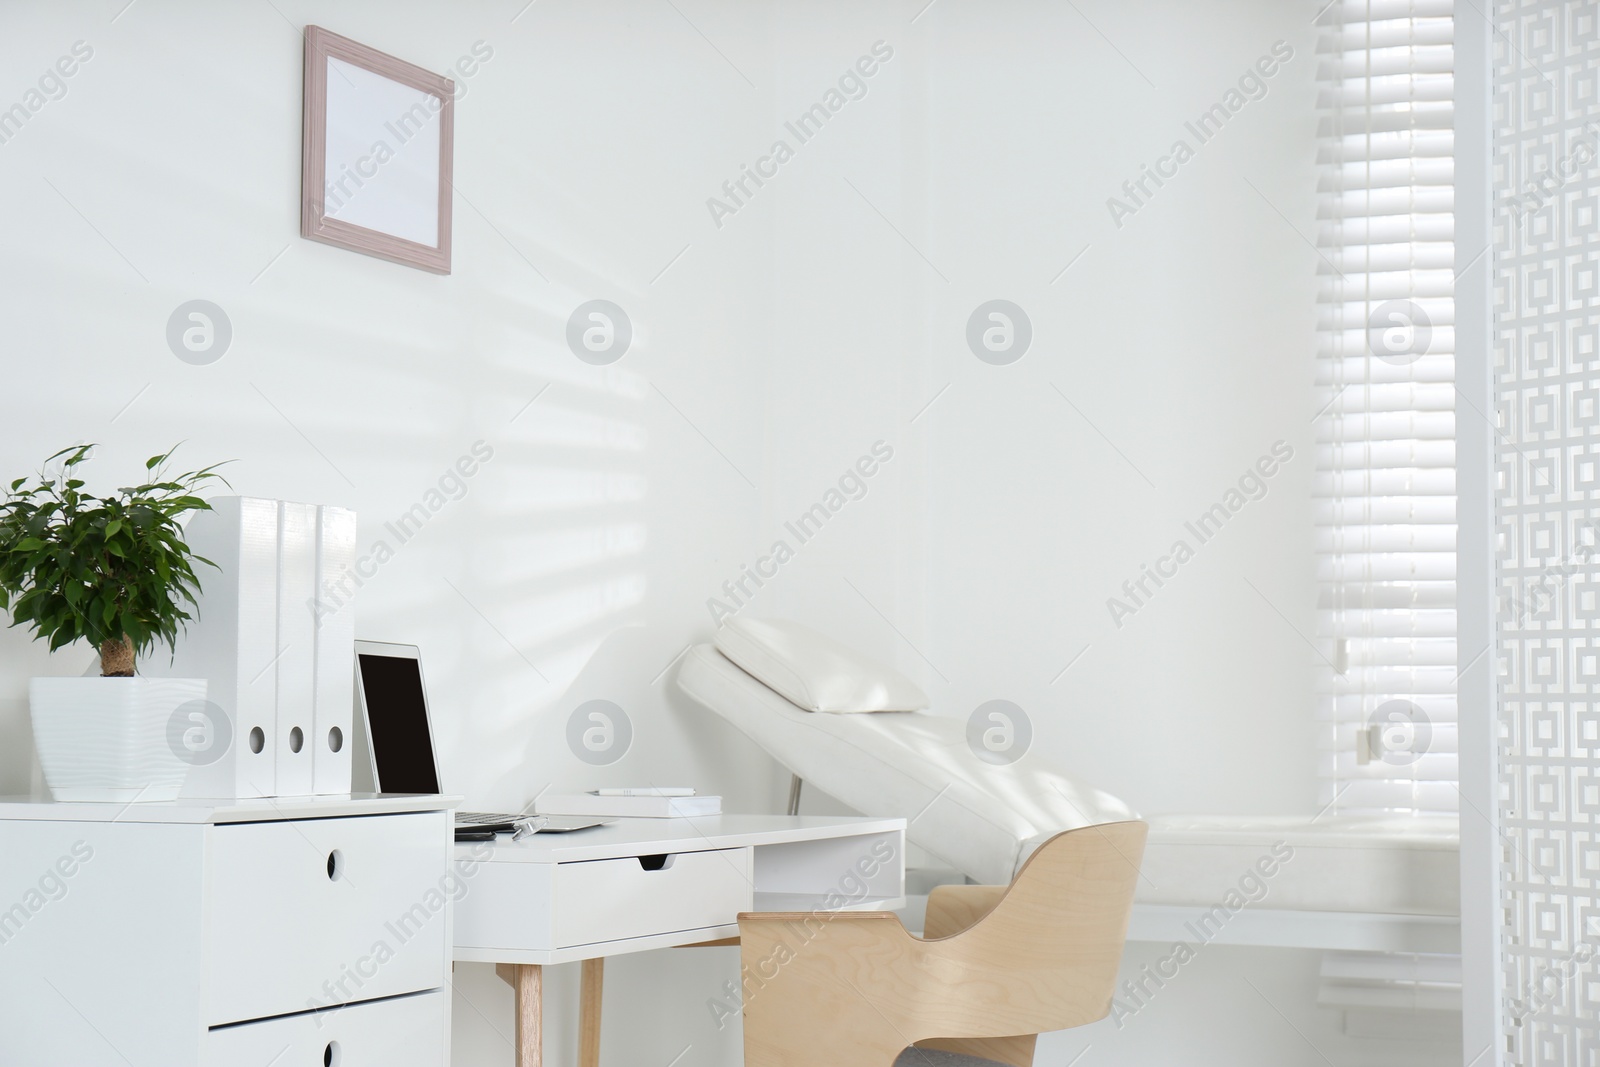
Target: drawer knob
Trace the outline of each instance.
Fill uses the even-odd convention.
[[[343,736],[342,731],[337,725],[330,729],[328,736],[328,746],[330,751],[336,753],[342,749],[343,741]]]
[[[260,754],[263,750],[265,746],[265,736],[261,727],[258,726],[251,729],[248,735],[248,743],[252,753],[256,754]]]
[[[341,850],[335,849],[328,854],[326,865],[327,875],[330,881],[338,881],[344,876],[344,859]]]
[[[304,742],[304,737],[302,729],[297,726],[291,729],[289,735],[289,746],[292,753],[298,753],[302,750]]]
[[[340,1062],[340,1047],[337,1040],[329,1043],[325,1048],[323,1059],[324,1067],[336,1067]]]

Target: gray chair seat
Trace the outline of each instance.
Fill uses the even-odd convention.
[[[994,1060],[940,1050],[908,1047],[896,1059],[894,1067],[1006,1067]]]

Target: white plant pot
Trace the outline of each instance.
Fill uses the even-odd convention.
[[[181,705],[207,698],[206,679],[123,677],[34,677],[30,683],[30,709],[37,753],[52,795],[57,801],[134,802],[177,799],[190,767],[170,738],[175,714]]]

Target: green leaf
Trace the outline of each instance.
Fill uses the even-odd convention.
[[[140,650],[156,640],[171,645],[191,617],[184,605],[193,605],[199,586],[193,564],[216,565],[194,554],[183,539],[182,514],[211,509],[197,491],[213,481],[227,484],[214,465],[181,474],[169,474],[162,466],[175,453],[171,450],[146,462],[152,480],[103,498],[84,491],[86,484],[73,469],[92,458],[93,445],[79,445],[57,452],[46,461],[47,467],[60,463],[61,475],[16,479],[0,501],[0,611],[8,612],[13,625],[27,626],[54,649],[81,638],[96,641],[126,635]]]

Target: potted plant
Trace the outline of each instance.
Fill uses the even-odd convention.
[[[100,651],[100,677],[35,677],[30,682],[30,708],[36,747],[47,783],[57,800],[119,801],[175,799],[189,767],[169,742],[169,726],[181,706],[207,697],[205,679],[137,677],[136,658],[160,642],[172,649],[201,588],[193,565],[215,565],[188,550],[178,518],[210,507],[196,492],[211,481],[224,481],[214,466],[173,476],[165,471],[171,451],[146,461],[147,482],[101,497],[85,493],[76,469],[89,458],[93,445],[81,445],[51,455],[35,479],[15,479],[0,506],[0,609],[10,610],[14,626],[26,624],[54,651],[79,639],[91,642]],[[45,473],[60,459],[59,474]]]

